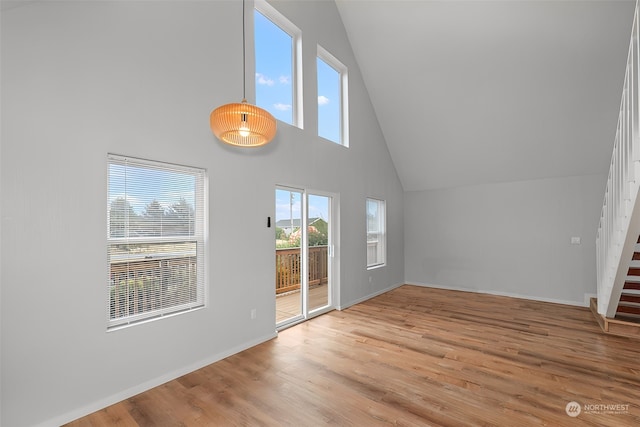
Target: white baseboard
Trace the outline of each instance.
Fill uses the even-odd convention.
[[[130,388],[70,412],[63,414],[45,422],[39,424],[34,427],[48,427],[59,426],[77,419],[97,411],[160,385],[235,354],[277,337],[277,332],[255,339],[212,356],[156,378]]]
[[[345,305],[341,305],[335,308],[340,311],[352,306],[370,299],[383,294],[401,286],[406,283],[400,283],[398,284],[392,285],[384,289],[371,294],[365,296],[354,301],[350,302]]]
[[[500,296],[546,302],[567,305],[585,307],[589,307],[589,298],[586,296],[591,294],[584,294],[584,301],[576,301],[564,300],[527,295],[518,294],[516,293],[504,292],[489,290],[473,289],[458,287],[444,286],[424,283],[416,282],[407,282],[406,284],[410,285],[442,289],[476,293],[495,295]]]

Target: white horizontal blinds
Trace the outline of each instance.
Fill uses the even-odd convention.
[[[110,155],[108,171],[108,250],[109,280],[108,314],[109,326],[117,326],[198,307],[204,305],[204,250],[205,212],[204,189],[205,175],[204,170]]]
[[[385,264],[386,243],[385,201],[372,199],[366,199],[367,233],[367,267],[373,267]]]

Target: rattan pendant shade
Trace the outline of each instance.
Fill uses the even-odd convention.
[[[210,117],[210,127],[216,137],[222,141],[232,145],[244,147],[256,147],[264,145],[271,141],[275,136],[277,127],[275,118],[267,111],[256,106],[249,104],[244,99],[241,103],[232,103],[221,106],[212,111]]]
[[[212,131],[218,139],[231,145],[243,147],[258,147],[269,143],[275,136],[277,127],[275,118],[268,111],[246,102],[246,58],[245,35],[245,0],[242,4],[242,35],[243,57],[243,99],[241,103],[225,104],[213,110],[210,115],[210,126]]]

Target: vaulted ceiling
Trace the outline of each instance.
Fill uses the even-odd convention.
[[[442,188],[463,185],[606,173],[611,155],[621,95],[635,1],[503,1],[337,0],[336,2],[399,176],[406,191]]]

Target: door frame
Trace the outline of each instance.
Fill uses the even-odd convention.
[[[282,330],[333,310],[339,306],[340,285],[339,281],[340,273],[340,247],[339,194],[335,193],[292,185],[283,185],[277,184],[274,189],[300,193],[302,197],[301,228],[301,263],[302,269],[301,276],[301,314],[276,325],[278,331]],[[328,305],[309,311],[308,306],[308,267],[308,257],[309,253],[308,240],[308,209],[309,195],[315,195],[328,198],[330,203],[328,214],[328,258]]]

